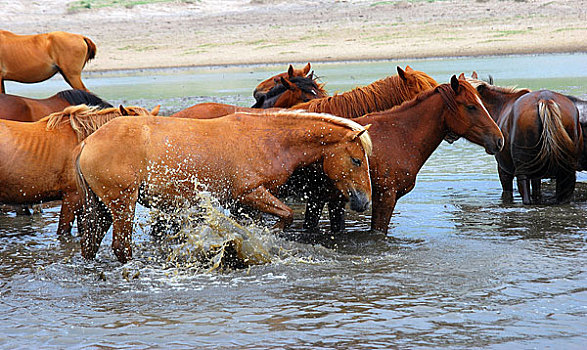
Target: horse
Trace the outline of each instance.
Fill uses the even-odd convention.
[[[87,62],[95,57],[97,49],[95,44],[88,38],[82,35],[58,31],[33,35],[19,35],[6,31],[0,31],[0,93],[5,93],[4,80],[25,83],[34,83],[46,80],[54,76],[57,72],[61,73],[65,80],[72,88],[88,91],[81,79],[81,72]]]
[[[371,230],[386,233],[395,206],[398,200],[414,188],[418,172],[427,160],[449,133],[461,136],[472,142],[485,148],[486,153],[495,154],[503,148],[503,135],[483,105],[476,90],[467,82],[452,76],[450,83],[440,85],[422,92],[415,98],[391,109],[380,112],[375,112],[353,120],[362,125],[371,124],[370,133],[373,144],[373,154],[369,158],[373,195],[371,225]],[[345,200],[328,188],[320,188],[309,200],[308,207],[318,209],[311,212],[312,216],[307,216],[305,226],[310,229],[316,227],[320,215],[325,202],[329,202],[331,230],[335,232],[344,230],[344,208]]]
[[[82,140],[102,125],[114,118],[124,115],[140,115],[149,113],[141,107],[111,108],[100,110],[96,107],[79,105],[67,107],[61,112],[54,113],[36,122],[26,123],[0,119],[0,203],[11,205],[30,205],[55,200],[62,200],[62,204],[57,232],[60,235],[69,234],[75,217],[75,213],[81,204],[76,190],[72,154],[74,147]],[[157,113],[159,108],[155,108],[151,113]]]
[[[90,106],[97,106],[101,108],[110,108],[114,106],[91,93],[83,90],[71,89],[62,91],[48,98],[42,99],[37,99],[7,94],[0,94],[0,119],[11,120],[25,122],[34,122],[52,113],[61,111],[67,106],[84,104]]]
[[[292,109],[301,109],[313,112],[328,113],[342,117],[351,118],[356,118],[372,112],[382,111],[400,104],[413,98],[423,91],[437,86],[439,84],[431,77],[423,72],[414,70],[408,65],[404,71],[398,65],[397,69],[398,75],[387,77],[374,82],[367,86],[359,87],[344,93],[318,99],[314,99],[308,102],[298,104],[292,107]]]
[[[505,139],[504,149],[496,155],[499,176],[502,188],[502,201],[513,202],[513,179],[517,179],[518,189],[524,205],[542,203],[541,178],[556,178],[556,203],[566,203],[571,200],[575,189],[576,175],[584,145],[578,110],[573,101],[561,94],[547,90],[532,91],[525,89],[517,89],[500,87],[472,78],[467,79],[475,86],[488,110],[501,129]]]
[[[577,108],[579,115],[579,122],[580,122],[583,135],[583,149],[579,164],[577,171],[583,171],[587,170],[587,137],[584,136],[587,135],[587,101],[581,99],[575,96],[569,95],[564,95],[574,103]]]
[[[350,201],[352,210],[365,211],[370,203],[371,191],[368,156],[372,150],[367,128],[349,120],[324,114],[280,111],[277,112],[237,113],[219,118],[202,120],[179,118],[142,117],[127,121],[121,118],[112,121],[82,142],[76,151],[75,162],[78,187],[83,196],[83,213],[78,220],[78,228],[81,232],[82,254],[87,259],[93,259],[105,234],[113,225],[112,248],[118,260],[124,263],[132,257],[131,242],[134,212],[137,201],[146,206],[165,210],[185,204],[197,204],[197,193],[203,190],[209,191],[223,204],[237,203],[279,217],[275,227],[283,229],[293,222],[293,211],[275,196],[277,190],[297,168],[319,163],[329,180]]]
[[[311,67],[311,63],[306,63],[308,64],[301,69],[296,69],[290,64],[287,71],[276,75],[269,78],[263,81],[257,85],[253,92],[253,96],[258,103],[267,92],[280,82],[280,78],[288,78],[290,79],[296,77],[306,77],[310,71]]]
[[[275,108],[288,108],[296,104],[309,101],[309,100],[326,96],[326,92],[311,77],[294,77],[289,79],[281,77],[279,82],[272,88],[254,105],[250,108],[226,104],[214,103],[200,103],[173,114],[171,117],[187,118],[210,119],[219,117],[238,112],[256,112],[260,108],[264,109]]]

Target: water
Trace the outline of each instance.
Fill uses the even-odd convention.
[[[443,143],[420,172],[416,188],[398,202],[387,236],[368,233],[369,213],[349,215],[347,233],[332,238],[323,220],[321,234],[308,235],[301,232],[302,205],[292,203],[297,215],[293,226],[285,235],[248,225],[270,254],[272,262],[237,270],[210,270],[177,267],[166,261],[165,242],[150,236],[149,211],[139,208],[134,238],[135,260],[125,266],[117,263],[109,247],[111,240],[108,234],[94,262],[80,258],[78,237],[62,238],[55,236],[59,206],[51,206],[31,217],[0,214],[0,346],[4,348],[227,348],[234,349],[409,348],[585,348],[587,320],[586,228],[587,178],[580,173],[576,202],[564,206],[522,206],[517,195],[514,204],[502,205],[495,161],[479,147],[462,140],[452,145]],[[325,80],[329,92],[346,90],[395,73],[395,65],[408,65],[427,72],[440,82],[447,81],[452,73],[478,71],[483,77],[491,72],[498,84],[550,89],[587,97],[587,54],[360,63],[313,63],[314,70]],[[210,99],[245,105],[252,104],[252,88],[263,79],[286,68],[277,66],[199,68],[182,70],[87,74],[85,83],[107,100],[142,104],[147,108],[161,102],[169,111]],[[57,78],[37,85],[6,84],[10,93],[47,96],[67,87]]]

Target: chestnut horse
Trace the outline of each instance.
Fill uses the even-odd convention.
[[[461,136],[474,143],[483,146],[488,154],[494,154],[502,149],[504,140],[501,132],[483,105],[476,90],[465,80],[460,80],[453,76],[449,84],[443,84],[421,93],[414,99],[394,108],[381,112],[372,113],[353,120],[362,125],[371,124],[370,133],[374,146],[373,155],[369,158],[373,192],[371,230],[387,232],[390,219],[397,201],[414,188],[418,172],[449,132]],[[313,216],[307,217],[306,227],[311,228],[316,226],[325,201],[329,201],[331,228],[334,232],[344,229],[344,199],[328,193],[319,192],[310,199],[309,207],[320,208],[312,212]]]
[[[253,93],[253,96],[258,103],[266,93],[279,83],[281,78],[288,78],[290,79],[296,77],[306,77],[310,71],[311,67],[309,62],[305,67],[301,69],[296,69],[290,64],[287,71],[283,73],[278,74],[267,79],[261,82],[255,89]]]
[[[510,203],[513,199],[513,180],[517,177],[518,189],[524,204],[536,204],[541,202],[541,178],[556,178],[556,202],[561,203],[569,202],[572,198],[576,181],[576,173],[584,145],[578,110],[573,101],[561,94],[547,90],[543,90],[531,92],[525,89],[519,90],[494,86],[480,80],[469,79],[479,93],[485,105],[504,134],[505,144],[503,151],[496,155],[499,176],[503,191],[502,199]]]
[[[295,112],[260,112],[256,113],[237,113],[221,118],[201,120],[178,118],[144,117],[127,120],[120,118],[109,123],[81,143],[76,162],[78,185],[83,196],[84,214],[80,216],[78,227],[82,235],[82,255],[89,259],[94,257],[107,230],[113,225],[113,250],[119,261],[125,262],[132,257],[131,245],[134,211],[137,200],[146,206],[166,209],[186,203],[197,204],[197,193],[203,190],[211,191],[223,204],[240,203],[279,217],[276,227],[283,228],[293,223],[293,211],[273,195],[278,187],[286,181],[295,169],[319,162],[326,175],[351,203],[351,210],[366,211],[371,199],[371,185],[369,177],[368,155],[371,151],[371,142],[366,129],[353,121],[324,114],[314,114]]]
[[[82,35],[58,31],[48,33],[32,35],[17,35],[7,31],[0,31],[0,93],[5,93],[4,80],[25,83],[34,83],[46,80],[54,76],[57,72],[61,73],[65,80],[72,88],[88,91],[81,79],[81,72],[87,62],[94,58],[97,50],[95,44],[88,38]]]
[[[382,111],[400,104],[413,98],[421,92],[439,85],[433,78],[423,72],[414,70],[408,65],[404,71],[398,65],[397,69],[398,75],[394,76],[390,76],[363,87],[359,87],[347,92],[328,97],[312,100],[308,102],[295,105],[293,109],[303,109],[310,112],[329,113],[342,117],[351,118],[356,118],[372,112]]]
[[[320,85],[315,82],[313,78],[309,77],[294,77],[290,79],[281,77],[276,85],[263,95],[257,103],[250,108],[225,104],[215,103],[200,103],[173,114],[171,117],[206,119],[210,119],[219,117],[238,112],[257,112],[259,108],[267,109],[270,108],[288,108],[296,104],[304,102],[317,98],[321,98],[327,95]]]
[[[64,90],[48,98],[42,99],[36,99],[7,94],[0,94],[0,119],[28,122],[34,122],[52,113],[61,111],[67,106],[84,104],[88,106],[96,106],[100,108],[111,108],[113,106],[92,93],[82,90],[72,89],[74,90]]]
[[[67,107],[64,111],[52,114],[36,122],[28,123],[0,120],[0,203],[11,205],[25,205],[57,200],[62,200],[57,234],[67,234],[71,232],[71,227],[75,217],[75,212],[80,206],[76,188],[72,156],[72,151],[78,143],[106,122],[122,115],[133,115],[148,114],[146,110],[138,107],[114,108],[99,110],[95,107],[91,108],[83,105]]]

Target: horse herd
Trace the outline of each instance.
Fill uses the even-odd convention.
[[[397,74],[331,97],[316,80],[309,63],[303,69],[290,69],[260,83],[252,93],[257,102],[250,108],[214,103],[198,104],[166,117],[158,116],[159,106],[150,111],[140,107],[114,107],[86,90],[78,75],[61,66],[75,61],[80,71],[97,50],[89,39],[79,36],[63,42],[85,42],[86,50],[78,50],[84,61],[59,58],[55,51],[47,55],[74,89],[61,92],[51,98],[39,100],[4,94],[0,94],[0,203],[21,206],[56,200],[62,201],[58,227],[58,234],[69,234],[76,218],[83,257],[93,259],[108,228],[113,227],[112,249],[120,262],[127,262],[132,256],[131,240],[136,202],[165,211],[188,205],[196,205],[197,191],[211,191],[223,204],[251,208],[278,217],[276,227],[283,229],[293,222],[293,212],[280,198],[285,194],[303,194],[307,201],[303,228],[310,230],[316,229],[324,206],[328,206],[331,231],[344,231],[346,203],[354,211],[364,211],[372,204],[371,229],[386,232],[397,200],[413,189],[419,170],[444,139],[451,142],[461,137],[481,146],[496,157],[504,200],[513,201],[513,181],[515,177],[524,204],[541,203],[540,178],[556,178],[556,202],[567,202],[572,199],[577,171],[587,167],[584,133],[586,101],[551,91],[504,88],[479,80],[475,73],[470,77],[453,75],[448,83],[440,84],[424,72],[397,67]],[[47,79],[48,72],[24,79],[18,70],[26,69],[25,64],[9,64],[5,61],[18,56],[2,47],[8,32],[0,32],[0,67],[1,79],[31,82]],[[23,46],[34,41],[17,38]]]

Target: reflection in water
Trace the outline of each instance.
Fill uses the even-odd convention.
[[[182,225],[188,240],[152,237],[149,210],[138,208],[133,245],[136,260],[121,266],[110,250],[111,238],[108,233],[94,262],[80,258],[78,237],[59,238],[55,235],[60,206],[48,206],[43,213],[26,217],[0,213],[0,348],[229,348],[233,349],[384,348],[583,348],[587,310],[586,240],[587,178],[580,174],[576,201],[566,206],[522,206],[518,196],[513,204],[502,205],[495,160],[479,147],[462,140],[450,145],[443,143],[421,170],[415,190],[399,201],[387,236],[368,232],[370,213],[348,213],[348,231],[335,237],[326,231],[327,221],[321,221],[322,232],[309,234],[302,231],[303,204],[292,204],[296,219],[292,228],[281,235],[261,228],[256,222],[235,221],[216,211],[217,227],[224,227],[227,234],[254,237],[268,254],[271,262],[238,269],[209,270],[182,264],[189,255],[170,261],[193,247],[192,243],[210,242],[200,234],[216,234],[207,218],[183,212],[192,225]],[[370,82],[394,70],[395,62],[370,64],[326,65],[323,73],[316,63],[315,68],[329,83],[330,92],[359,82],[349,78],[351,68],[358,70],[351,75]],[[494,66],[495,58],[407,62],[441,80],[455,69],[489,71],[503,80],[517,64]],[[227,92],[218,102],[247,101],[254,82],[247,81],[246,93]],[[585,73],[578,72],[568,87],[585,95]],[[261,79],[281,69],[273,66],[258,74]],[[178,96],[207,95],[222,96],[215,92],[190,92]],[[525,65],[524,77],[534,79],[529,69],[539,66]],[[241,82],[251,75],[246,69],[235,78]],[[228,236],[219,236],[215,246],[222,246]],[[551,84],[550,80],[533,79],[535,84]],[[150,106],[159,102],[149,97],[144,103]],[[118,94],[133,104],[135,97]],[[145,96],[136,80],[138,96]],[[97,77],[88,85],[99,86]],[[334,76],[345,77],[339,85]]]

